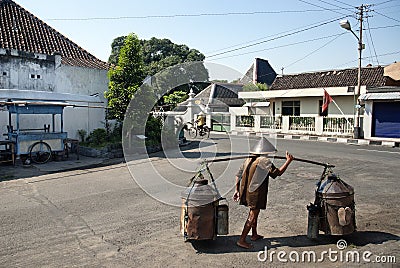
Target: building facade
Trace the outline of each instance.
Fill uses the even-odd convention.
[[[10,0],[0,0],[1,21],[0,30],[0,100],[22,100],[35,101],[39,100],[48,101],[66,101],[72,105],[65,107],[64,120],[65,128],[70,138],[77,138],[77,131],[83,129],[89,133],[95,128],[104,127],[106,101],[103,94],[108,89],[108,64],[98,59],[64,36],[16,3]],[[21,122],[27,128],[34,128],[46,121],[41,115]],[[0,132],[5,133],[7,122],[7,110],[3,106],[0,111]]]

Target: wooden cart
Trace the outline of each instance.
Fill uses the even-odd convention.
[[[18,158],[21,155],[27,155],[32,162],[37,163],[45,163],[50,160],[53,153],[64,152],[65,142],[67,139],[67,132],[63,132],[63,110],[69,104],[65,102],[23,101],[8,101],[6,104],[9,114],[9,123],[7,127],[8,131],[7,135],[9,141],[15,144],[15,154]],[[31,128],[27,129],[21,128],[21,116],[33,116],[42,115],[44,114],[48,114],[52,115],[51,126],[46,124],[41,128]],[[60,126],[59,130],[56,130],[56,117],[58,114],[60,118]],[[16,124],[14,128],[12,122]]]

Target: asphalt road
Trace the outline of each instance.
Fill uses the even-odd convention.
[[[181,156],[176,151],[168,154],[156,153],[149,159],[135,159],[125,164],[36,176],[30,178],[0,182],[0,267],[69,267],[73,266],[100,267],[256,267],[272,265],[268,262],[260,262],[257,257],[266,247],[270,250],[286,252],[312,250],[319,254],[330,249],[338,250],[335,243],[341,238],[345,239],[348,245],[347,249],[360,252],[370,251],[373,257],[386,257],[387,264],[369,263],[361,258],[360,263],[373,266],[394,267],[393,256],[400,262],[400,240],[398,171],[400,160],[400,148],[391,148],[305,141],[277,140],[276,145],[281,156],[287,150],[296,157],[314,160],[335,165],[334,171],[345,181],[355,188],[356,212],[358,232],[345,237],[322,236],[314,242],[306,238],[307,220],[306,205],[314,199],[314,186],[322,171],[322,167],[294,161],[284,175],[270,182],[267,210],[261,212],[259,219],[259,232],[266,237],[254,243],[254,248],[247,250],[239,248],[235,245],[247,215],[247,208],[238,205],[231,200],[234,175],[242,160],[214,163],[209,166],[222,194],[229,199],[230,235],[218,237],[216,241],[197,241],[193,243],[184,243],[179,231],[180,208],[171,204],[179,203],[178,189],[171,188],[170,185],[184,186],[199,166],[202,158],[225,157],[241,155],[256,141],[252,138],[234,137],[213,134],[210,140],[193,142],[190,146],[184,148]],[[272,266],[301,266],[338,267],[357,266],[359,264],[325,258],[321,263],[299,263],[289,260],[286,264],[274,258]],[[283,160],[274,160],[275,165],[281,164]],[[153,178],[163,178],[163,182]]]

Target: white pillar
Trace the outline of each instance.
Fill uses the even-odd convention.
[[[189,95],[187,107],[187,111],[189,115],[189,121],[192,122],[194,118],[194,105],[195,107],[194,101],[194,97],[195,95],[192,89],[190,89],[190,93],[187,95]]]
[[[282,132],[284,133],[288,133],[289,131],[289,116],[282,116]]]
[[[321,116],[316,116],[315,119],[315,129],[316,135],[322,135],[323,133],[323,117]]]

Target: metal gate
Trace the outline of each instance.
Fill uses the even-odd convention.
[[[374,137],[396,138],[400,138],[400,102],[374,102],[373,107],[373,128],[372,132]]]

